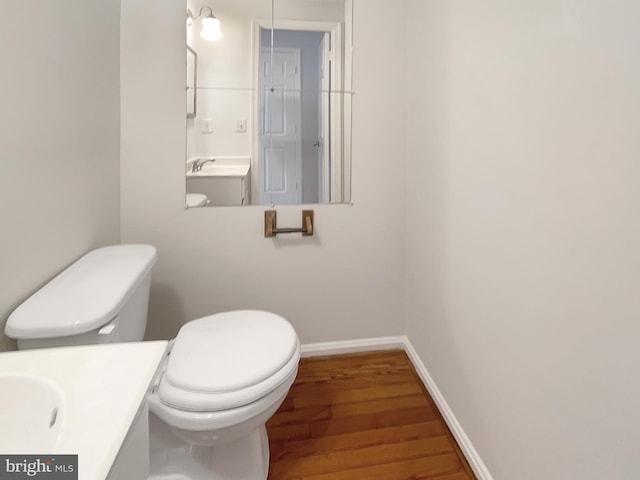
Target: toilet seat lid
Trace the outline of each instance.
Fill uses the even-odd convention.
[[[188,403],[188,393],[213,394],[225,394],[240,393],[267,381],[286,366],[299,349],[299,343],[294,329],[285,319],[272,313],[260,311],[242,310],[211,315],[185,324],[178,333],[171,353],[163,381],[187,395],[182,403]],[[163,398],[162,385],[158,395]]]

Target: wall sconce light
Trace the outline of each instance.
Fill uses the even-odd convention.
[[[203,11],[208,8],[210,14],[201,19],[201,23],[202,27],[200,35],[205,39],[211,41],[215,41],[221,39],[223,35],[220,28],[221,23],[219,19],[216,18],[209,6],[202,6],[198,15],[194,17],[193,13],[188,8],[187,13],[187,25],[191,26],[194,21],[199,19],[204,16]]]

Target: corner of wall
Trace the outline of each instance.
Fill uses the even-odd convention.
[[[408,337],[404,337],[404,348],[425,387],[433,399],[448,426],[478,479],[479,480],[494,480],[491,474],[460,423],[420,357]]]

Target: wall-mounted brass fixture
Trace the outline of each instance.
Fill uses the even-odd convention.
[[[274,237],[278,234],[291,233],[300,233],[304,236],[312,236],[314,232],[313,220],[314,220],[314,210],[302,210],[302,228],[277,228],[276,214],[276,210],[265,210],[264,221],[265,231],[264,236],[267,238]]]

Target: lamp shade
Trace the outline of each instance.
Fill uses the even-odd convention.
[[[216,17],[211,14],[201,20],[202,28],[200,36],[205,39],[211,41],[215,41],[221,39],[223,35],[220,28],[221,22]]]

